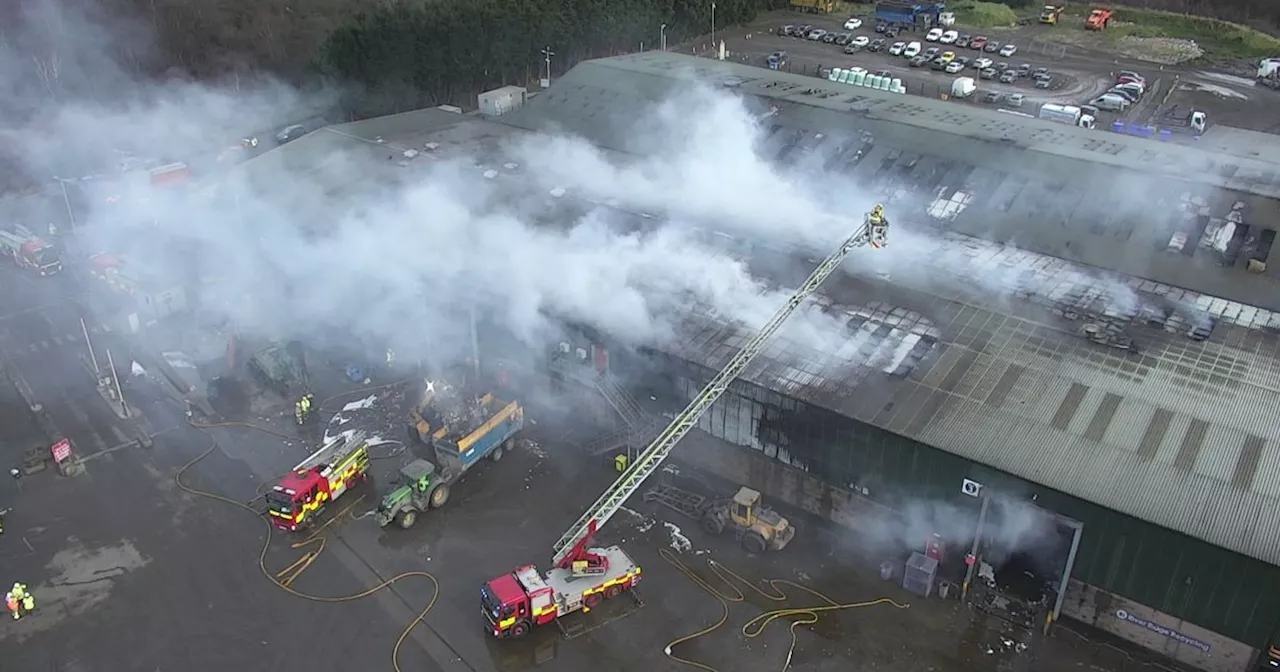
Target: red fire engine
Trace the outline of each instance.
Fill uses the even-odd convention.
[[[631,589],[641,578],[641,569],[619,546],[587,549],[596,529],[593,522],[588,534],[582,538],[564,560],[542,578],[534,565],[524,565],[507,574],[487,582],[481,589],[481,601],[484,614],[490,624],[493,635],[499,638],[517,638],[526,635],[533,626],[546,624],[566,615],[579,611],[588,612],[606,599],[612,599]]]
[[[24,227],[16,226],[13,231],[0,230],[0,248],[13,259],[19,267],[31,268],[39,272],[41,276],[51,275],[61,270],[60,252],[57,246],[40,238]]]
[[[312,525],[327,505],[338,498],[359,481],[366,481],[370,462],[367,442],[364,432],[344,432],[328,441],[325,445],[297,466],[265,495],[271,521],[279,528],[292,532]]]

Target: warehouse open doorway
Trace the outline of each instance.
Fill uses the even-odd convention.
[[[1044,509],[1031,500],[984,493],[975,543],[966,561],[969,565],[964,590],[965,598],[976,608],[1026,631],[1043,633],[1059,617],[1083,530],[1083,523]]]

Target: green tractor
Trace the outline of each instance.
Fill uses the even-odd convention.
[[[395,488],[381,500],[375,514],[378,525],[385,527],[395,520],[401,528],[407,529],[413,526],[419,513],[445,506],[449,497],[449,484],[437,475],[435,465],[423,459],[416,459],[401,467],[398,473]]]

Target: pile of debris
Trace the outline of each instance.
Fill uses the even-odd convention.
[[[1176,38],[1156,37],[1147,38],[1131,36],[1124,36],[1116,42],[1115,51],[1122,56],[1168,65],[1175,65],[1203,57],[1206,51],[1193,40]]]

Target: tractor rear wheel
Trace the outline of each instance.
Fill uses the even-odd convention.
[[[401,528],[408,529],[412,527],[416,521],[417,513],[414,509],[407,509],[398,514],[398,522]]]
[[[448,501],[450,493],[448,484],[441,483],[430,491],[429,498],[431,508],[442,508]]]
[[[765,540],[759,533],[753,531],[745,534],[742,539],[742,545],[747,552],[754,554],[759,554],[764,552],[767,548],[767,544]]]

